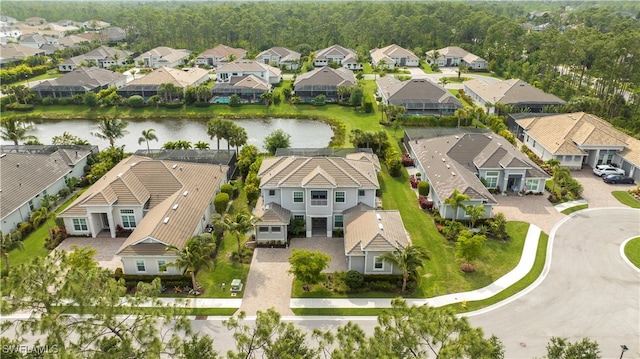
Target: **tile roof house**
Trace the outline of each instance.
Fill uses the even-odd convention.
[[[548,94],[520,79],[510,79],[491,84],[482,79],[475,79],[464,83],[464,91],[468,95],[480,106],[485,107],[489,103],[493,105],[498,104],[513,106],[518,109],[527,109],[534,113],[543,112],[543,107],[550,106],[566,105],[565,101],[554,95]],[[487,109],[491,115],[495,111],[495,105]]]
[[[101,90],[113,87],[119,88],[125,85],[126,81],[126,76],[120,73],[100,68],[92,67],[80,67],[58,78],[45,80],[32,87],[32,91],[40,98],[50,97],[55,98],[70,98],[77,94],[83,95],[89,91],[98,93]]]
[[[419,66],[419,57],[414,53],[395,44],[382,48],[370,50],[370,54],[372,61],[372,65],[376,67],[383,60],[389,70],[397,67],[415,67]]]
[[[514,134],[530,149],[545,161],[552,158],[560,161],[561,165],[574,169],[580,169],[585,164],[591,167],[601,164],[615,164],[624,170],[627,175],[640,182],[640,141],[616,129],[608,122],[596,116],[582,112],[559,114],[540,116],[533,114],[515,114],[521,116],[513,116],[518,127]]]
[[[276,84],[282,82],[282,73],[280,69],[254,60],[236,60],[220,65],[216,70],[216,82],[227,82],[234,77],[242,77],[248,75],[253,75],[258,78],[271,84]]]
[[[41,202],[45,195],[53,195],[58,193],[61,189],[66,188],[66,179],[73,177],[78,178],[83,176],[87,158],[92,153],[97,154],[98,150],[96,146],[0,146],[0,153],[0,200],[0,226],[2,233],[7,234],[14,230],[18,223],[28,220],[33,210],[41,207]]]
[[[88,44],[89,40],[83,37],[76,35],[69,35],[67,36],[61,37],[58,41],[59,45],[65,48],[78,48],[84,44]]]
[[[321,95],[326,96],[326,102],[336,102],[338,99],[338,88],[341,86],[351,87],[357,84],[355,76],[352,72],[344,68],[335,69],[326,66],[302,74],[297,77],[294,83],[294,90],[295,96],[300,97],[302,101],[309,102],[313,101],[316,96]]]
[[[427,62],[431,63],[433,60],[434,51],[440,55],[435,59],[435,63],[440,67],[448,67],[457,66],[461,63],[473,70],[483,71],[488,69],[488,62],[482,58],[459,47],[454,46],[450,46],[437,50],[433,50],[426,52]]]
[[[175,67],[184,64],[184,61],[188,58],[191,51],[182,49],[175,49],[163,46],[161,47],[157,47],[142,54],[134,59],[135,63],[144,67],[158,68],[163,67]]]
[[[134,155],[123,160],[94,184],[58,216],[64,220],[67,231],[73,235],[85,235],[94,237],[103,232],[111,238],[116,237],[116,227],[132,231],[116,254],[122,261],[125,274],[181,274],[182,269],[169,267],[164,271],[160,270],[163,265],[173,262],[176,258],[176,252],[166,252],[166,247],[171,245],[182,249],[188,239],[205,231],[214,210],[213,200],[220,188],[226,181],[227,166],[164,160],[156,160]]]
[[[211,103],[228,103],[231,96],[234,94],[238,95],[243,102],[248,103],[253,103],[260,102],[262,94],[271,91],[272,85],[259,78],[254,75],[232,76],[228,82],[219,82],[214,85],[211,90],[212,96]]]
[[[0,65],[12,63],[19,62],[30,56],[45,55],[45,50],[40,49],[36,49],[24,46],[14,43],[9,43],[4,45],[0,45]]]
[[[301,54],[295,51],[282,47],[273,47],[262,52],[256,56],[256,61],[258,61],[265,64],[272,65],[272,64],[280,68],[284,67],[284,69],[289,70],[295,70],[299,67],[299,63],[301,56]]]
[[[221,65],[229,61],[233,60],[237,60],[244,59],[247,54],[246,50],[239,48],[233,48],[219,43],[216,47],[206,50],[197,57],[195,61],[195,65],[206,65],[216,67]]]
[[[413,79],[406,81],[401,81],[392,76],[384,76],[376,79],[377,89],[377,93],[382,99],[382,103],[405,107],[406,115],[433,115],[437,116],[448,115],[453,115],[456,110],[463,107],[462,103],[453,95],[442,86],[434,83],[427,79]]]
[[[65,60],[59,64],[58,68],[60,72],[65,72],[72,71],[83,64],[90,62],[95,62],[96,66],[107,69],[112,66],[120,66],[126,64],[132,52],[130,51],[121,50],[103,45],[82,55],[76,56]]]
[[[357,54],[354,50],[345,48],[339,45],[334,45],[316,52],[314,62],[314,66],[319,67],[328,66],[332,63],[337,63],[338,65],[351,70],[358,70],[362,69],[362,64],[356,61]]]
[[[39,49],[46,45],[53,45],[58,46],[58,39],[56,38],[40,35],[42,34],[29,34],[21,36],[18,42],[21,45],[29,47],[36,49]]]
[[[24,21],[27,25],[32,26],[43,25],[47,23],[47,22],[44,18],[38,17],[31,17],[24,20]]]
[[[14,41],[16,41],[22,34],[21,30],[15,27],[9,26],[3,25],[5,26],[0,26],[0,43],[2,44],[6,44],[9,40]]]
[[[163,67],[157,69],[141,78],[138,78],[128,83],[124,86],[118,89],[116,92],[125,98],[135,95],[139,95],[146,99],[150,97],[158,94],[158,88],[164,83],[170,83],[183,89],[183,90],[190,86],[197,86],[210,80],[208,70],[197,68],[191,68],[186,71],[169,67]]]
[[[471,198],[463,205],[484,206],[486,219],[492,217],[492,208],[498,203],[488,189],[518,193],[522,191],[536,193],[543,192],[546,179],[550,177],[518,149],[513,146],[502,137],[492,133],[471,133],[430,138],[411,138],[405,131],[405,142],[412,157],[417,159],[417,167],[419,171],[430,184],[430,196],[443,218],[454,218],[453,209],[444,203],[445,199],[450,197],[455,189]],[[465,218],[466,214],[463,208],[458,208],[455,218]]]

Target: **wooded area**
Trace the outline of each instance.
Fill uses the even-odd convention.
[[[145,2],[134,4],[127,2],[81,2],[65,3],[4,1],[2,14],[22,19],[32,16],[43,16],[47,21],[100,19],[126,30],[129,48],[141,52],[159,46],[188,49],[198,53],[220,43],[249,50],[249,57],[273,46],[285,46],[305,54],[335,44],[355,49],[364,55],[371,49],[394,43],[412,50],[421,57],[426,51],[452,45],[461,47],[486,59],[496,76],[522,79],[569,102],[568,111],[587,111],[608,119],[614,124],[634,134],[640,133],[640,101],[631,101],[634,95],[637,99],[640,89],[640,24],[637,19],[640,9],[639,2],[555,2],[551,3],[527,2],[464,3],[460,2],[286,2],[207,3],[197,2]],[[536,25],[549,23],[544,31],[530,31],[521,25],[527,22]],[[532,10],[546,10],[543,14],[530,15]]]

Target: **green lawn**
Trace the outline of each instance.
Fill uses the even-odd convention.
[[[459,91],[458,89],[447,89],[448,91],[458,98],[458,100],[462,103],[464,107],[468,107],[473,108],[473,106],[466,101],[461,97],[458,97]]]
[[[640,237],[636,237],[625,244],[624,252],[627,257],[636,267],[640,269]]]
[[[568,208],[562,211],[563,214],[568,215],[574,212],[588,208],[588,204],[581,204],[583,205],[579,205]]]
[[[613,191],[612,194],[619,202],[630,207],[635,208],[640,208],[640,201],[639,201],[633,197],[626,191]]]

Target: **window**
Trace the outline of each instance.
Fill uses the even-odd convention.
[[[262,233],[268,233],[269,231],[269,227],[267,226],[259,226],[259,232]]]
[[[30,200],[28,203],[29,208],[32,212],[34,209],[33,200]]]
[[[270,189],[268,193],[269,196],[275,196],[275,191],[274,189]]]
[[[358,196],[363,197],[361,196],[365,196],[365,190],[358,190]]]
[[[539,179],[526,179],[525,183],[526,191],[538,191],[539,185]]]
[[[556,159],[559,161],[563,161],[564,160],[564,156],[562,155],[556,155]]]
[[[326,206],[328,202],[327,201],[327,191],[311,191],[311,205],[314,206]]]
[[[164,269],[163,266],[166,266],[166,261],[164,260],[159,260],[157,261],[158,267],[158,271],[161,272],[166,272],[169,270],[165,267]]]
[[[499,172],[497,171],[487,171],[485,175],[486,187],[489,188],[495,188],[497,187]]]
[[[345,201],[345,196],[346,198],[345,192],[335,192],[335,202],[338,203],[344,203]]]
[[[343,228],[344,226],[344,222],[343,215],[335,215],[334,218],[334,228]]]
[[[377,256],[374,256],[374,270],[380,271],[384,270],[384,261],[381,257]]]
[[[146,269],[144,260],[136,260],[136,265],[138,273],[139,272],[146,272]]]
[[[303,215],[294,215],[293,218],[295,220],[300,220],[304,221],[305,220],[305,216]]]
[[[293,202],[296,203],[303,203],[304,201],[304,192],[300,191],[297,191],[293,192]]]
[[[73,221],[74,230],[77,231],[87,231],[88,229],[87,223],[85,218],[74,218]]]
[[[271,228],[271,232],[274,233],[280,233],[281,231],[281,227],[277,226],[272,226]]]
[[[613,153],[611,152],[609,152],[607,157],[607,161],[606,163],[608,164],[612,162],[613,158]]]
[[[136,222],[134,214],[133,216],[134,211],[131,209],[121,209],[120,212],[121,213],[122,225],[125,228],[135,228],[136,226]]]

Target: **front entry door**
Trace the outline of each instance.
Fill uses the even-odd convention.
[[[315,236],[326,236],[327,232],[327,218],[323,217],[316,217],[312,218],[312,235]]]
[[[102,225],[104,231],[109,231],[110,227],[108,218],[107,213],[101,213]]]

